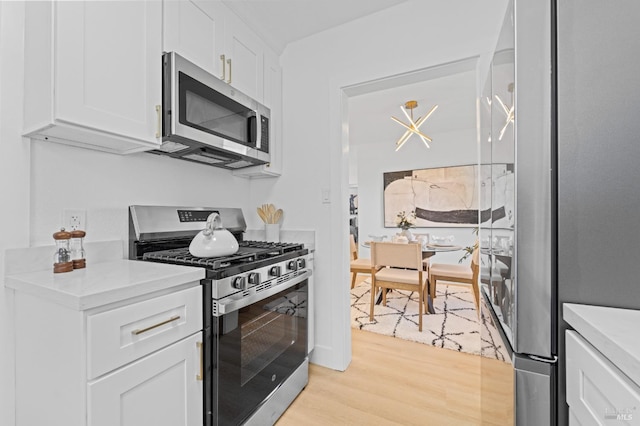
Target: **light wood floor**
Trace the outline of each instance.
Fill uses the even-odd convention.
[[[360,330],[352,329],[352,361],[346,371],[340,372],[311,364],[308,385],[278,421],[276,426],[353,425],[476,425],[485,424],[506,425],[513,424],[512,413],[512,394],[494,393],[487,386],[483,386],[483,406],[488,402],[490,412],[482,416],[480,407],[481,397],[480,362],[486,375],[487,367],[492,381],[491,385],[499,389],[512,389],[512,368],[509,364],[472,355],[434,347]]]
[[[369,332],[352,329],[353,355],[351,364],[344,373],[311,364],[309,383],[277,423],[278,426],[301,425],[480,425],[480,357],[398,339]]]

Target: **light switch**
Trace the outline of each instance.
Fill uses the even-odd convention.
[[[322,203],[330,203],[330,189],[326,188],[322,188],[324,189],[321,189],[322,195]]]

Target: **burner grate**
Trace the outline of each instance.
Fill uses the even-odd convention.
[[[274,257],[290,252],[302,249],[304,246],[300,244],[253,241],[239,241],[239,251],[233,255],[213,258],[203,258],[192,256],[189,252],[188,248],[183,248],[146,252],[143,256],[143,260],[149,260],[183,265],[204,267],[208,269],[215,270],[223,269],[232,266],[249,264],[258,260]]]
[[[154,252],[148,252],[143,255],[143,260],[154,260],[186,265],[205,267],[212,269],[217,269],[227,267],[232,264],[252,262],[256,260],[256,253],[240,253],[230,256],[211,258],[202,258],[191,255],[187,249],[174,249]]]

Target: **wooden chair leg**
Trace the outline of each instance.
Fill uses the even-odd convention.
[[[435,300],[436,296],[436,284],[437,280],[436,278],[432,278],[429,282],[429,289],[432,301]]]
[[[428,306],[428,286],[426,285],[424,285],[422,290],[423,296],[423,302],[425,310],[425,313],[429,313]]]
[[[353,289],[354,288],[357,274],[356,272],[352,272],[351,289]]]
[[[382,306],[387,306],[387,302],[386,297],[388,290],[388,289],[383,287],[381,288],[382,296]]]
[[[479,290],[477,284],[478,283],[472,283],[474,298],[475,303],[477,312],[478,312],[478,317],[480,312],[479,303]]]
[[[374,317],[375,296],[375,279],[372,275],[371,284],[371,292],[370,313],[370,321],[373,321]]]
[[[422,330],[423,312],[423,308],[424,290],[423,292],[421,288],[418,292],[419,294],[419,332],[423,331]]]

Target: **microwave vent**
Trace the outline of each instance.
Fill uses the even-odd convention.
[[[241,160],[242,161],[238,161],[231,163],[226,164],[225,166],[232,169],[237,169],[252,166],[256,164],[247,161]]]
[[[223,160],[209,156],[193,153],[194,154],[185,155],[183,158],[208,164],[217,164],[222,163],[226,160]]]
[[[170,141],[166,141],[162,143],[162,145],[156,149],[167,153],[173,153],[182,151],[191,147],[188,146],[180,143]]]

